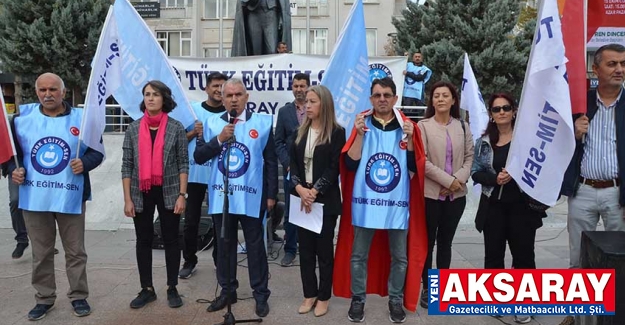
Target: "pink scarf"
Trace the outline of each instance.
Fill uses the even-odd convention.
[[[166,127],[168,119],[168,115],[162,112],[154,116],[150,116],[146,110],[140,123],[139,134],[139,187],[142,192],[148,192],[153,185],[158,186],[162,185],[163,181],[163,169],[164,161],[163,159]],[[150,127],[159,127],[154,142],[152,147],[152,140],[150,132]]]

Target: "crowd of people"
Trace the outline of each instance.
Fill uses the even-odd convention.
[[[292,88],[294,100],[280,109],[274,132],[272,116],[246,111],[249,95],[242,81],[216,72],[207,76],[206,101],[191,105],[199,120],[185,127],[167,114],[178,107],[168,86],[154,79],[143,86],[142,117],[129,125],[123,142],[122,177],[125,215],[133,219],[136,237],[136,253],[140,292],[130,303],[130,308],[141,308],[157,299],[152,278],[152,245],[155,213],[157,209],[165,248],[168,306],[174,308],[184,305],[176,287],[179,279],[190,279],[198,263],[196,240],[202,204],[207,198],[208,212],[214,222],[213,232],[216,242],[212,253],[221,292],[206,310],[213,313],[237,302],[236,254],[238,223],[243,230],[249,262],[249,280],[259,318],[269,315],[269,275],[264,237],[263,219],[275,206],[278,193],[278,163],[283,166],[285,201],[283,267],[291,266],[299,251],[302,300],[297,312],[321,317],[328,312],[332,295],[352,299],[347,316],[351,322],[364,322],[367,292],[388,295],[389,321],[400,324],[407,319],[405,309],[428,308],[428,270],[434,268],[433,255],[436,246],[436,269],[451,268],[453,238],[466,206],[469,178],[482,189],[474,226],[484,235],[484,268],[503,269],[506,245],[512,254],[512,269],[535,269],[535,235],[547,214],[528,205],[529,198],[505,169],[519,107],[514,96],[504,92],[492,94],[486,103],[490,120],[483,133],[475,143],[467,122],[460,117],[460,97],[454,85],[441,80],[430,87],[426,101],[424,87],[432,72],[423,65],[422,55],[416,52],[405,74],[406,84],[419,91],[404,91],[403,105],[426,105],[424,118],[416,124],[395,108],[398,100],[396,85],[391,78],[375,79],[370,90],[371,108],[357,115],[350,135],[336,121],[333,96],[325,86],[311,86],[308,74],[293,75]],[[35,85],[39,102],[21,106],[12,123],[18,158],[3,164],[3,176],[10,175],[11,211],[17,244],[12,258],[21,258],[30,241],[36,305],[28,314],[29,320],[41,320],[55,305],[56,291],[54,264],[56,225],[63,245],[70,289],[67,294],[76,316],[89,315],[85,235],[85,201],[92,197],[88,173],[102,163],[103,154],[78,142],[82,112],[63,101],[65,87],[62,78],[49,72],[39,76]],[[625,170],[625,128],[625,96],[623,92],[625,47],[612,43],[597,50],[592,67],[599,80],[597,89],[588,91],[588,113],[574,117],[577,146],[562,187],[562,194],[568,196],[568,226],[571,268],[579,268],[581,231],[596,229],[600,216],[607,230],[625,230],[623,215],[625,192],[620,176]],[[317,232],[290,222],[289,210],[309,215],[317,204],[323,204],[321,230]],[[41,182],[59,182],[66,184],[51,196]],[[182,255],[179,246],[178,231],[182,213],[185,217]],[[532,315],[516,315],[516,323],[530,323]],[[297,207],[289,209],[290,197],[297,198]],[[562,324],[573,324],[569,317]]]

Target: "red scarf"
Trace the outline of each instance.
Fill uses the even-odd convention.
[[[166,128],[168,119],[168,115],[162,112],[154,116],[150,116],[146,110],[140,123],[139,132],[139,187],[142,192],[148,192],[153,185],[158,186],[162,185],[163,181],[163,158]],[[149,127],[159,127],[153,145]]]

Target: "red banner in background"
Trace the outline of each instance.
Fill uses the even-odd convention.
[[[586,113],[587,99],[586,52],[586,40],[584,36],[584,0],[560,0],[558,2],[561,15],[563,39],[565,47],[565,54],[568,60],[566,66],[573,114],[582,113]]]

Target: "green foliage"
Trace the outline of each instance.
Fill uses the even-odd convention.
[[[87,83],[90,73],[90,64],[96,49],[100,32],[106,16],[111,0],[0,0],[0,59],[3,63],[4,70],[23,77],[24,82],[33,82],[36,76],[45,72],[54,72],[63,78],[67,88],[80,92]]]
[[[438,0],[429,2],[429,6],[418,5],[408,0],[402,19],[392,19],[397,30],[399,46],[412,52],[419,50],[423,53],[425,63],[434,73],[429,85],[439,80],[447,80],[459,86],[461,85],[463,70],[463,53],[468,52],[475,75],[486,100],[491,93],[503,91],[512,92],[518,99],[520,95],[529,54],[535,21],[530,19],[520,28],[520,32],[515,34],[514,30],[518,21],[519,5],[517,0]]]

